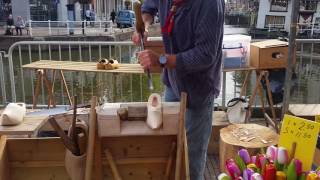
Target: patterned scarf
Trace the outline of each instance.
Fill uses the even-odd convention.
[[[162,28],[162,33],[166,34],[170,36],[171,36],[172,31],[173,29],[174,23],[174,19],[177,9],[183,4],[184,0],[173,0],[173,4],[171,8],[168,16],[166,17],[165,24]]]

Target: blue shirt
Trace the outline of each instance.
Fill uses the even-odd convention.
[[[166,53],[171,54],[176,54],[176,69],[165,69],[162,75],[162,79],[165,85],[172,88],[178,98],[180,96],[180,92],[185,91],[188,95],[188,107],[195,107],[203,105],[210,95],[216,97],[219,95],[220,89],[222,50],[223,29],[224,19],[224,0],[185,0],[185,2],[182,6],[178,8],[175,17],[175,22],[171,37],[164,34],[162,34]],[[167,16],[172,4],[172,0],[145,0],[142,6],[142,12],[154,15],[158,12],[159,14],[161,27],[163,27]]]

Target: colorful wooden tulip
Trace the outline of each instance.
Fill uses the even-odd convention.
[[[232,180],[231,177],[230,177],[226,174],[225,173],[221,173],[218,177],[218,180]]]
[[[282,147],[278,147],[277,155],[277,159],[278,163],[284,165],[282,164],[287,164],[288,162],[288,152],[286,148]]]
[[[236,155],[235,160],[235,161],[241,172],[242,172],[246,169],[246,165],[242,158],[238,155]]]
[[[251,180],[263,180],[263,178],[259,173],[255,173],[251,176]]]
[[[244,170],[243,173],[243,179],[246,180],[251,180],[251,176],[255,173],[252,169],[248,168]]]
[[[299,180],[306,180],[306,173],[302,172],[304,173],[301,173],[300,177],[299,175]]]
[[[255,163],[256,161],[257,156],[251,156],[251,162]]]
[[[276,169],[274,165],[275,164],[267,164],[264,170],[263,176],[264,174],[264,180],[275,180],[276,178]]]
[[[249,154],[247,150],[245,149],[240,149],[238,152],[238,154],[245,163],[248,164],[251,162],[251,159]]]
[[[287,176],[287,179],[290,180],[297,180],[298,175],[297,177],[296,165],[295,160],[294,158],[290,163],[287,169],[287,174],[286,172]]]
[[[226,162],[225,166],[227,171],[232,179],[236,179],[235,178],[241,175],[241,172],[239,168],[233,159],[228,159]]]
[[[287,179],[286,174],[282,171],[277,171],[276,174],[276,180],[286,180]]]
[[[265,155],[261,154],[259,155],[258,155],[255,163],[257,167],[258,168],[262,168],[266,165],[267,161],[267,157]]]
[[[249,168],[253,170],[255,172],[257,172],[257,168],[258,169],[256,165],[252,163],[251,163],[247,165],[247,168]]]
[[[307,176],[306,180],[320,180],[320,177],[314,172],[310,172]]]
[[[302,162],[300,160],[296,159],[294,159],[295,166],[296,168],[296,172],[299,177],[302,173]]]
[[[267,149],[267,150],[266,154],[268,158],[272,161],[275,161],[277,157],[277,147],[273,146],[269,146]]]

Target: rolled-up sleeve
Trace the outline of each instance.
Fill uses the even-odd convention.
[[[221,40],[223,36],[223,29],[224,13],[222,4],[217,3],[217,5],[210,5],[210,7],[206,7],[201,13],[198,17],[198,25],[196,25],[194,30],[195,40],[194,47],[188,50],[177,54],[176,59],[176,67],[177,71],[181,76],[186,75],[190,73],[202,71],[210,66],[216,61],[217,51],[221,50]]]
[[[159,0],[145,0],[143,4],[142,5],[141,9],[142,13],[147,13],[153,15],[151,16],[155,16],[158,11],[158,5],[157,7],[158,2],[157,1]]]

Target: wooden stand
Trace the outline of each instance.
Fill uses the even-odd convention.
[[[227,159],[234,158],[238,152],[241,148],[245,148],[249,150],[250,154],[257,154],[261,148],[270,146],[271,145],[276,145],[278,142],[278,135],[274,131],[267,127],[262,126],[255,124],[239,124],[235,125],[230,125],[227,127],[220,130],[220,151],[219,155],[220,161],[220,170],[225,172],[225,163]],[[243,131],[245,135],[236,138],[235,132]],[[241,139],[245,139],[247,136],[247,139],[241,141]],[[254,137],[254,139],[250,138]],[[246,141],[250,139],[250,141]],[[247,135],[246,130],[248,133]]]
[[[271,92],[269,78],[268,79],[269,74],[267,70],[263,70],[255,69],[257,79],[251,96],[249,102],[248,106],[248,110],[246,114],[246,118],[245,122],[248,123],[252,113],[252,106],[254,105],[257,93],[259,94],[262,107],[262,111],[265,117],[266,122],[266,126],[271,125],[275,128],[276,132],[279,132],[279,127],[278,123],[276,119],[276,115],[272,98],[272,94]],[[270,118],[265,109],[265,103],[263,93],[263,89],[262,85],[261,80],[265,80],[266,84],[266,90],[268,95],[268,99],[270,104],[269,108],[270,108],[272,114],[272,118]],[[250,79],[250,77],[252,70],[247,70],[246,73],[245,80],[241,89],[240,96],[240,97],[244,96]]]
[[[37,79],[35,91],[33,99],[33,108],[35,109],[37,105],[37,101],[40,94],[41,83],[44,81],[48,94],[48,108],[52,107],[56,107],[56,105],[54,95],[54,87],[56,76],[56,70],[52,70],[52,75],[53,79],[52,82],[49,80],[47,76],[48,70],[44,69],[37,69]],[[63,86],[65,90],[68,97],[69,102],[72,107],[72,101],[67,85],[65,78],[65,77],[62,70],[59,70],[60,76],[63,83]]]

